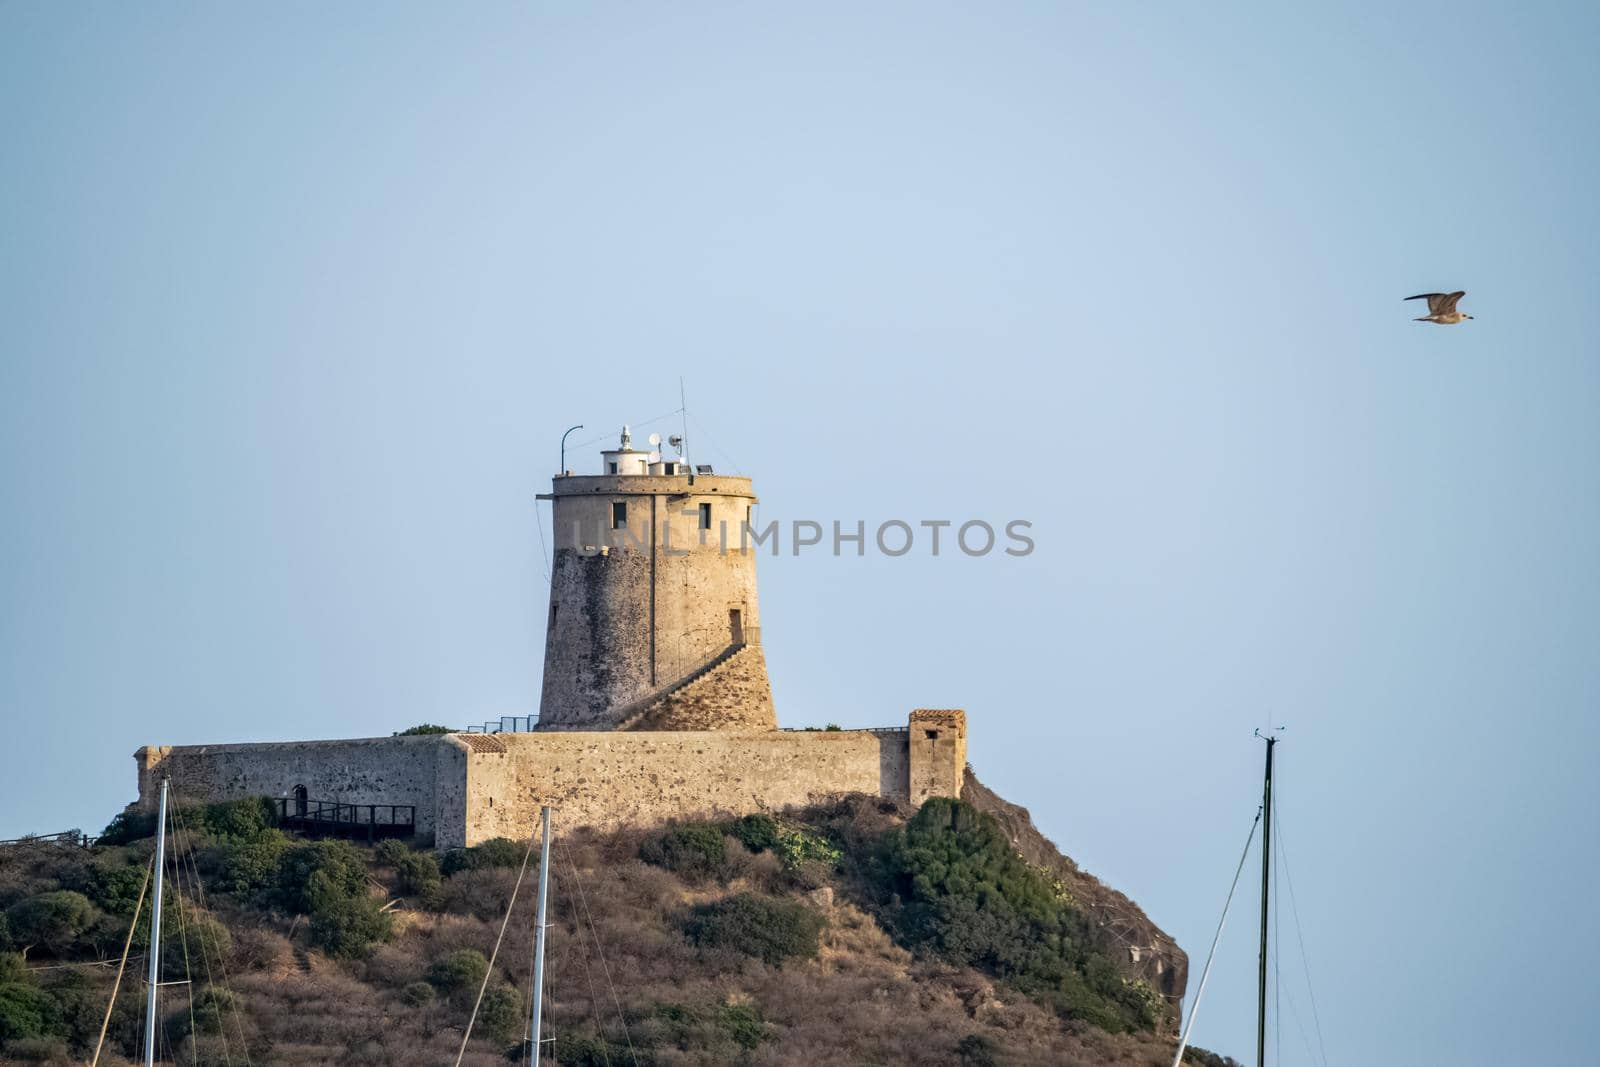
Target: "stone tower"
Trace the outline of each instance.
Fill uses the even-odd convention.
[[[560,473],[542,499],[552,501],[554,546],[539,729],[550,730],[774,730],[776,723],[762,649],[756,587],[756,546],[741,539],[756,501],[749,478],[724,476],[633,447],[627,426],[617,448],[602,452],[602,474]]]

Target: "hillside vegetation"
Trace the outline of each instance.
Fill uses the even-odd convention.
[[[1059,876],[1023,854],[995,817],[959,801],[933,800],[916,812],[861,799],[782,818],[767,816],[609,833],[558,833],[552,876],[546,1019],[557,1064],[709,1064],[1164,1065],[1171,1059],[1170,1004],[1100,945],[1098,925]],[[168,981],[188,975],[192,984],[165,987],[159,1037],[169,1060],[205,1064],[452,1064],[476,1009],[466,1064],[506,1064],[525,1052],[538,858],[525,843],[500,840],[439,856],[392,841],[375,847],[292,838],[275,828],[269,805],[247,801],[183,810],[168,841],[176,859],[162,920]],[[94,849],[39,843],[0,851],[0,1037],[6,1062],[86,1062],[95,1042],[153,849],[151,818],[131,812],[116,819]],[[134,959],[111,1017],[106,1063],[131,1063],[142,1035],[143,971]],[[132,933],[133,955],[141,958],[150,938],[147,918]],[[494,947],[520,872],[524,878],[497,954]]]

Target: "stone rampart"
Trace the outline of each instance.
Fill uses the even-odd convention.
[[[930,795],[959,796],[963,779],[966,730],[961,712],[915,712],[908,729],[832,731],[638,731],[454,734],[353,740],[141,748],[138,754],[140,804],[153,805],[161,777],[169,777],[181,803],[258,796],[292,798],[299,788],[313,801],[415,806],[418,834],[431,835],[440,848],[474,844],[498,836],[521,838],[533,831],[541,805],[551,804],[563,826],[648,825],[675,819],[723,817],[800,807],[856,793],[921,803]]]

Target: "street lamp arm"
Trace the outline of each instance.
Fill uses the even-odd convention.
[[[566,439],[570,433],[583,428],[582,423],[569,428],[563,435],[561,441],[561,461],[559,471],[560,475],[566,475],[565,458]]]

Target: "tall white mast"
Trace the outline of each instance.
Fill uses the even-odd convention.
[[[157,1016],[157,1005],[160,971],[160,949],[165,837],[169,780],[164,778],[161,782],[159,797],[156,854],[154,862],[154,889],[151,921],[144,1063],[148,1067],[153,1067],[155,1059]]]
[[[542,828],[542,845],[536,915],[536,941],[531,1029],[532,1037],[532,1064],[537,1067],[541,1059],[542,1047],[542,1017],[548,888],[550,867],[551,837],[550,823],[551,809],[548,805],[541,808]]]

